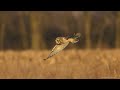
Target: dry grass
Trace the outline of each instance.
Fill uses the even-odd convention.
[[[101,50],[103,51],[97,50],[65,50],[63,51],[51,58],[46,61],[43,61],[44,57],[45,59],[49,53],[49,51],[23,51],[19,52],[15,51],[8,51],[0,52],[0,78],[9,79],[7,78],[18,79],[60,79],[79,79],[83,78],[88,79],[93,78],[91,79],[102,78],[120,78],[120,50]]]

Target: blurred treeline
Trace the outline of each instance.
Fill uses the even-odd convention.
[[[34,49],[38,50],[51,49],[55,44],[55,38],[58,36],[65,36],[73,34],[79,31],[82,35],[80,39],[80,42],[74,45],[71,45],[67,48],[76,48],[87,49],[106,48],[119,48],[120,46],[120,11],[0,11],[0,50],[5,50],[10,49],[17,50]]]

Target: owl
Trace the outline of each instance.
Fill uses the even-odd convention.
[[[55,41],[56,43],[56,44],[50,53],[47,58],[43,59],[46,60],[49,58],[53,56],[64,49],[66,47],[70,44],[68,43],[72,43],[73,44],[78,42],[79,41],[79,37],[82,35],[80,33],[76,33],[76,34],[66,37],[57,37]]]

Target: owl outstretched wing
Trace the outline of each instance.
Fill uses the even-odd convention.
[[[48,57],[45,59],[43,60],[46,60],[56,54],[64,49],[69,43],[70,42],[66,42],[66,43],[58,45],[55,45]]]

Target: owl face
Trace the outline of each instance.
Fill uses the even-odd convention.
[[[56,40],[56,44],[60,44],[61,43],[61,39],[59,37],[57,38],[56,38],[55,42]]]
[[[63,37],[57,37],[55,41],[56,41],[56,44],[64,44],[67,40]]]

